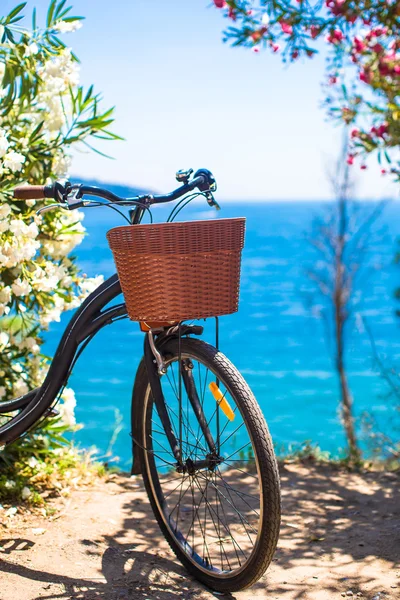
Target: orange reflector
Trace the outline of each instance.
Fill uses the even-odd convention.
[[[209,385],[209,388],[219,406],[227,418],[231,421],[234,421],[235,415],[228,402],[215,382],[211,382]]]

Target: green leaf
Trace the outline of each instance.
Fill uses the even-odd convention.
[[[85,105],[91,97],[93,92],[93,85],[91,85],[88,90],[84,99],[83,104]]]
[[[9,20],[9,24],[14,24],[20,21],[24,18],[23,14],[22,16],[18,16],[14,18],[10,21]]]
[[[102,152],[91,145],[87,142],[83,142],[83,146],[84,145],[92,151],[99,155],[103,157],[111,160],[115,160],[115,158]]]
[[[64,7],[66,3],[66,0],[62,0],[57,7],[55,11],[55,19],[58,19],[60,16],[60,14]]]
[[[11,20],[22,11],[25,7],[27,3],[28,2],[24,2],[18,5],[7,15],[5,23],[9,23],[13,21]]]
[[[86,17],[78,16],[72,16],[62,19],[66,22],[70,22],[84,20],[85,18]]]
[[[47,14],[47,18],[46,23],[48,28],[50,27],[53,22],[53,18],[55,9],[56,8],[57,0],[52,0],[49,6],[49,8]]]
[[[33,142],[42,128],[44,123],[44,121],[41,121],[30,135],[30,141]]]
[[[390,157],[387,151],[385,149],[384,151],[385,157],[388,163],[391,164],[391,162],[392,162]]]
[[[36,10],[36,6],[33,10],[32,15],[32,27],[33,31],[35,31],[37,27]]]

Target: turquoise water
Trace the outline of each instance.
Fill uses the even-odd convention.
[[[324,321],[313,315],[309,302],[313,294],[306,272],[318,259],[306,236],[314,217],[325,213],[330,208],[324,203],[225,203],[219,215],[223,217],[242,216],[247,218],[246,242],[243,255],[240,306],[239,313],[221,318],[221,349],[238,367],[252,388],[263,410],[278,448],[311,439],[323,449],[335,452],[344,445],[343,433],[337,416],[338,400],[338,386],[325,334]],[[77,419],[85,427],[74,436],[83,447],[97,446],[103,453],[107,449],[115,424],[115,411],[119,409],[123,418],[123,426],[112,451],[120,457],[122,466],[127,467],[130,458],[129,417],[130,396],[135,373],[142,351],[143,337],[136,323],[124,320],[100,332],[85,351],[75,368],[70,384],[75,390],[78,403],[76,411]],[[400,363],[400,320],[395,317],[394,288],[400,284],[400,268],[393,264],[397,235],[400,229],[400,206],[390,203],[379,221],[380,234],[371,238],[357,292],[357,312],[367,318],[378,349],[390,364]],[[357,318],[349,321],[347,362],[357,415],[366,410],[373,412],[382,428],[394,431],[394,400],[388,397],[388,389],[374,365],[369,338]],[[90,277],[101,273],[107,277],[115,271],[104,233],[112,226],[122,224],[121,218],[108,209],[86,210],[85,224],[89,234],[76,251],[80,266]],[[47,352],[52,352],[70,315],[65,314],[60,324],[53,324],[47,335]],[[185,210],[185,218],[208,218],[214,214],[204,201]],[[155,220],[162,220],[166,214],[166,207],[155,207],[154,212]],[[206,336],[212,342],[213,326],[210,320],[206,325]]]

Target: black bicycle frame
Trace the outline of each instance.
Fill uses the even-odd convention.
[[[0,408],[2,414],[23,408],[22,413],[11,420],[9,428],[5,423],[0,434],[0,445],[9,444],[23,435],[42,418],[49,415],[62,388],[66,385],[74,364],[84,346],[100,329],[116,320],[127,316],[127,309],[124,303],[106,308],[106,305],[122,293],[118,276],[116,273],[91,293],[77,310],[65,329],[43,384],[38,388],[16,399],[1,403]],[[148,336],[146,336],[144,347],[144,360],[149,381],[159,416],[167,435],[171,449],[179,464],[182,458],[181,449],[175,437],[165,403],[156,362],[150,347]],[[184,372],[183,380],[189,398],[209,446],[211,452],[216,450],[199,402],[195,388],[191,381],[191,374]],[[178,329],[185,335],[192,333],[199,335],[203,330],[202,326],[184,325]],[[161,338],[161,347],[166,337],[178,336],[177,332],[165,332]],[[133,445],[133,454],[135,459],[135,442],[136,431],[132,431]]]
[[[110,324],[116,319],[127,315],[125,303],[106,308],[106,305],[121,294],[121,288],[117,273],[108,279],[89,295],[75,313],[64,332],[45,379],[41,387],[31,391],[19,398],[0,404],[1,413],[25,407],[22,413],[13,419],[8,429],[6,424],[0,436],[0,445],[9,443],[20,437],[44,416],[49,413],[60,391],[66,384],[80,344],[97,333],[104,326]]]

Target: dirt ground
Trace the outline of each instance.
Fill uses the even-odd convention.
[[[5,511],[0,510],[0,600],[72,599],[136,600],[211,599],[222,595],[210,592],[190,578],[171,553],[160,533],[152,515],[140,478],[119,475],[107,483],[101,482],[95,487],[73,491],[69,498],[57,501],[61,510],[52,521],[45,517],[29,515],[6,516]],[[280,542],[274,560],[265,576],[252,589],[224,597],[240,600],[258,598],[286,600],[324,600],[356,596],[371,600],[400,599],[400,474],[351,474],[328,467],[296,464],[287,464],[281,468],[283,515]]]

